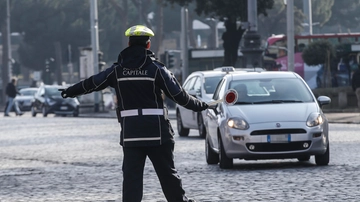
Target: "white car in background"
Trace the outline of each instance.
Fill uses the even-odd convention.
[[[222,67],[215,70],[201,71],[197,71],[190,74],[186,79],[183,85],[184,90],[193,96],[205,102],[210,101],[217,86],[219,81],[227,74],[235,71],[234,67]],[[205,138],[206,132],[204,122],[204,118],[206,115],[206,111],[199,112],[195,112],[191,110],[185,108],[177,104],[175,108],[176,112],[177,126],[179,136],[189,136],[189,129],[197,129],[199,132],[199,136]]]
[[[31,106],[33,99],[34,101],[34,96],[38,89],[39,88],[33,87],[26,87],[28,88],[23,88],[19,90],[20,95],[16,95],[15,100],[18,104],[19,107],[21,111],[29,111],[31,110]]]
[[[205,123],[207,134],[205,147],[206,160],[208,164],[219,164],[220,168],[227,169],[233,167],[233,159],[255,160],[268,159],[278,159],[295,158],[301,161],[309,161],[311,156],[315,156],[315,163],[318,165],[328,165],[330,156],[329,129],[327,119],[323,113],[321,107],[331,102],[330,98],[325,96],[320,96],[316,98],[307,84],[299,75],[293,72],[277,72],[248,72],[244,74],[230,74],[223,77],[214,93],[212,101],[220,100],[225,97],[226,93],[231,89],[237,91],[238,96],[233,105],[222,102],[212,106],[207,111],[207,117]]]

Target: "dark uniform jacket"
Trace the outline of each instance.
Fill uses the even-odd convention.
[[[195,111],[199,111],[203,110],[203,103],[186,93],[182,88],[171,72],[161,63],[156,60],[153,53],[141,46],[134,45],[125,49],[119,54],[118,61],[105,70],[66,89],[66,93],[70,96],[75,96],[101,90],[109,86],[115,88],[117,99],[117,104],[118,116],[121,127],[120,144],[125,147],[144,146],[157,146],[169,141],[173,141],[174,132],[166,115],[167,113],[162,96],[162,91],[168,97],[177,103],[187,108]]]
[[[360,88],[360,69],[359,69],[355,71],[352,77],[352,87],[355,92],[356,88]]]

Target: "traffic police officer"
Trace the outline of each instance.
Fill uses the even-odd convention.
[[[154,36],[153,31],[146,27],[141,25],[136,25],[126,30],[125,36],[129,37],[129,46],[122,51],[118,57],[118,61],[105,70],[65,89],[61,93],[62,97],[73,97],[95,91],[99,91],[109,86],[115,88],[117,99],[117,109],[118,119],[121,127],[120,138],[120,143],[123,148],[124,156],[122,169],[123,171],[123,201],[128,202],[141,202],[143,194],[143,172],[147,156],[150,159],[158,176],[164,194],[168,202],[190,201],[194,200],[187,198],[181,184],[181,179],[176,170],[174,164],[174,158],[173,154],[174,148],[174,132],[169,122],[163,100],[162,93],[172,100],[186,108],[196,111],[202,111],[209,107],[207,104],[193,97],[186,93],[174,76],[161,62],[157,61],[154,54],[149,50],[150,46],[150,37]]]

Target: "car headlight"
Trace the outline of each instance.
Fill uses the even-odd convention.
[[[49,104],[47,105],[51,105],[49,106],[56,104],[56,101],[55,101],[50,98],[46,98],[45,101]]]
[[[227,125],[231,128],[242,130],[247,130],[249,128],[249,124],[243,119],[239,118],[229,118],[227,122]]]
[[[324,120],[321,114],[316,112],[312,113],[311,113],[308,118],[306,124],[307,126],[312,127],[320,125],[324,122]]]

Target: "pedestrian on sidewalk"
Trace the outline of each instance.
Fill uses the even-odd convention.
[[[10,83],[7,84],[6,89],[6,94],[8,98],[7,101],[7,105],[4,116],[7,117],[11,116],[9,114],[14,105],[16,115],[18,115],[20,116],[24,114],[19,110],[18,103],[14,100],[17,94],[21,95],[20,94],[18,90],[17,91],[16,84],[17,80],[14,78],[12,78]]]
[[[357,102],[359,111],[360,111],[360,65],[359,63],[358,68],[354,73],[352,77],[352,88],[355,93],[357,98]]]
[[[168,118],[163,98],[163,93],[170,99],[186,108],[199,112],[208,108],[207,104],[193,97],[186,93],[172,73],[160,62],[155,57],[154,53],[149,50],[151,43],[150,38],[154,35],[153,31],[146,27],[141,25],[137,25],[129,28],[125,33],[125,36],[129,37],[128,47],[120,52],[117,62],[103,71],[65,89],[61,93],[62,97],[67,98],[102,90],[109,86],[115,88],[117,99],[117,116],[121,127],[120,138],[120,143],[122,146],[124,155],[122,168],[123,174],[123,181],[122,196],[124,202],[141,202],[143,195],[143,173],[146,159],[148,156],[154,167],[160,182],[164,194],[168,202],[195,201],[186,197],[182,184],[174,164],[174,132]]]

